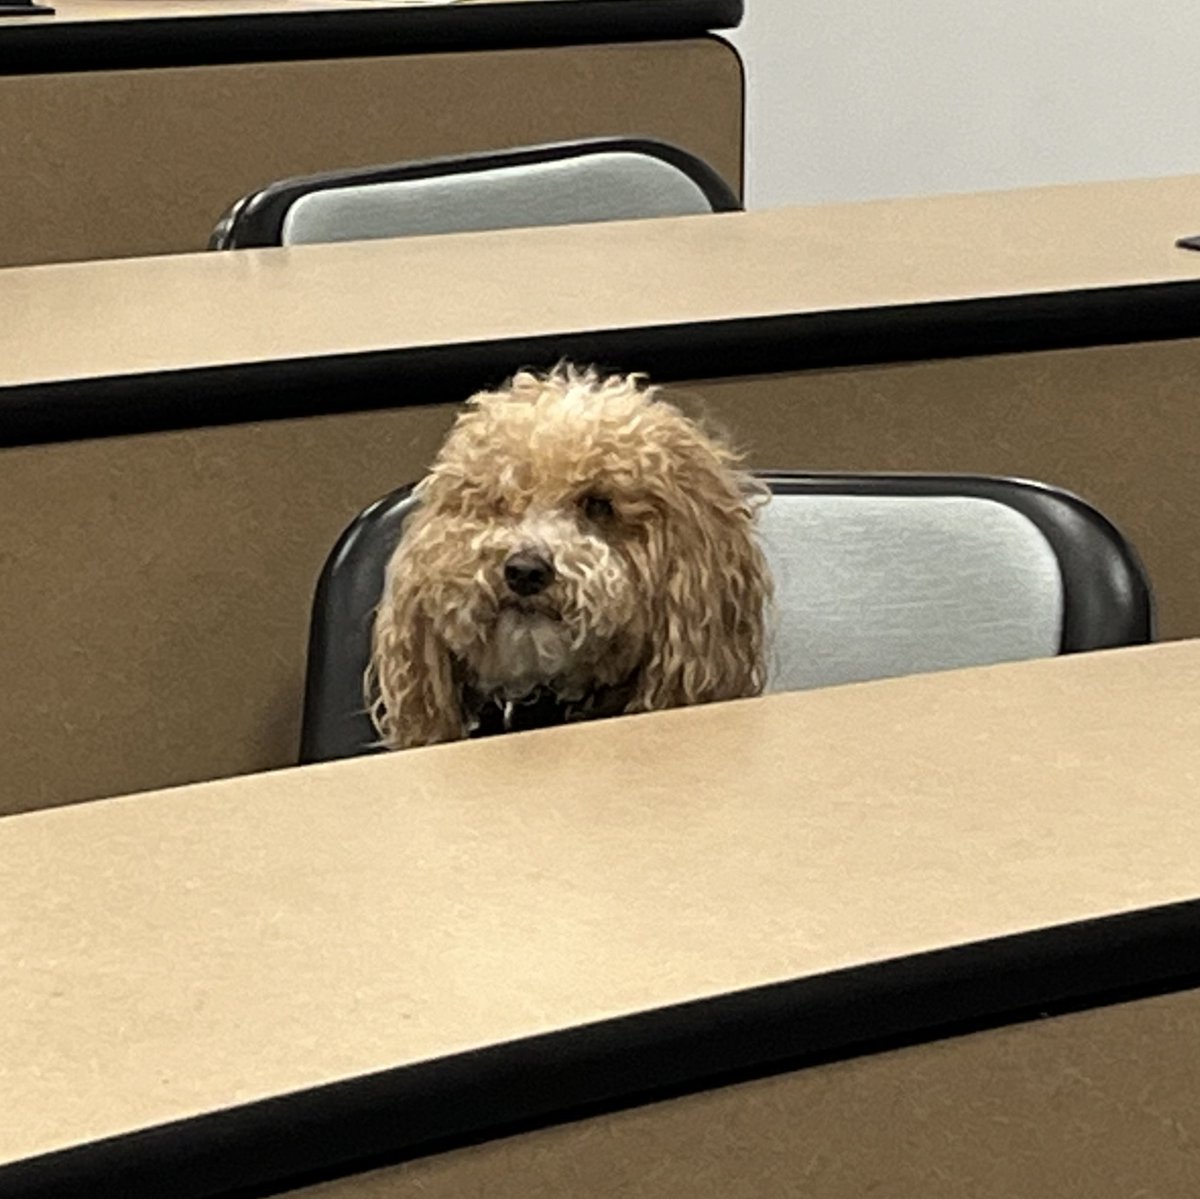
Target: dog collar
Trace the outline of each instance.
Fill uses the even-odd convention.
[[[565,701],[549,688],[540,687],[518,701],[506,701],[494,696],[484,700],[477,711],[477,722],[470,732],[470,737],[483,737],[509,732],[525,731],[617,715],[625,711],[633,689],[633,677],[620,684],[603,687],[577,700]]]

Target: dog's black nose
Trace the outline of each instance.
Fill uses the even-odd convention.
[[[554,578],[554,570],[549,561],[539,555],[528,552],[518,552],[511,555],[505,562],[504,573],[506,584],[516,594],[523,597],[537,594],[546,589]]]

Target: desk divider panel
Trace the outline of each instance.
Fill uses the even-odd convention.
[[[368,503],[424,471],[453,416],[442,407],[348,414],[0,450],[0,557],[6,582],[0,593],[0,679],[0,721],[4,742],[0,813],[295,764],[297,754],[308,619],[317,574],[340,531]]]
[[[732,47],[714,37],[690,40],[165,68],[0,77],[0,214],[0,266],[203,250],[218,218],[238,197],[280,178],[339,168],[594,136],[647,136],[677,144],[707,161],[739,192],[742,172],[743,86],[741,63]]]
[[[309,608],[317,573],[339,532],[359,510],[392,488],[421,476],[453,418],[454,406],[438,405],[0,449],[0,540],[7,570],[1,598],[0,725],[6,732],[1,810],[9,812],[283,766],[296,762]],[[1200,341],[1168,341],[718,380],[672,386],[667,392],[707,409],[747,449],[750,464],[767,469],[977,471],[1036,478],[1075,490],[1115,521],[1144,558],[1156,592],[1162,637],[1200,636],[1200,488],[1191,448],[1200,444]]]

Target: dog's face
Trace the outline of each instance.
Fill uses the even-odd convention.
[[[616,405],[588,405],[587,397],[548,391],[534,397],[503,395],[481,399],[459,423],[422,491],[422,522],[396,569],[416,569],[424,580],[422,606],[465,680],[481,694],[517,700],[539,686],[550,686],[565,698],[578,698],[597,683],[614,683],[629,673],[642,655],[647,632],[644,576],[637,568],[637,541],[648,512],[638,512],[638,486],[627,457],[637,433],[616,423]]]
[[[476,396],[460,418],[418,493],[421,502],[393,558],[375,632],[376,719],[386,743],[398,746],[453,739],[468,731],[463,695],[516,701],[543,687],[567,701],[582,701],[602,688],[627,688],[629,709],[661,707],[754,692],[762,686],[762,610],[769,584],[752,528],[754,488],[731,467],[732,455],[678,412],[627,378],[601,379],[568,371],[546,376],[518,375],[506,391]]]

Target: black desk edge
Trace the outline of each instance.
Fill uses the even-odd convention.
[[[496,386],[521,366],[549,366],[564,358],[609,369],[647,372],[656,383],[739,378],[820,369],[1200,337],[1200,279],[1177,282],[657,326],[442,345],[0,387],[0,447],[65,441],[461,401],[481,387]]]
[[[740,24],[745,0],[553,0],[421,8],[338,9],[334,0],[332,10],[110,20],[24,23],[0,21],[0,75],[128,69],[349,57],[368,57],[691,38]]]

